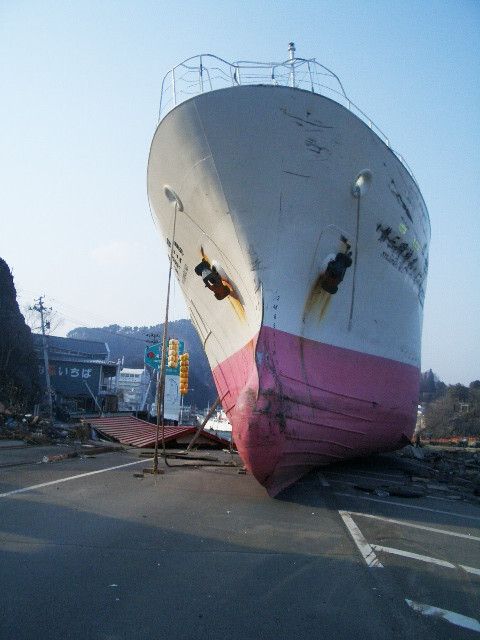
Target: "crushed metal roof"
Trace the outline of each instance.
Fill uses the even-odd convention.
[[[155,446],[156,434],[156,425],[132,416],[115,416],[113,417],[101,417],[84,419],[83,422],[89,424],[99,433],[116,440],[122,444],[143,448],[141,447],[149,448]],[[165,426],[165,442],[168,443],[189,435],[192,437],[198,428],[194,426]],[[200,437],[206,439],[212,444],[216,444],[223,447],[227,447],[230,445],[229,441],[203,430]],[[159,442],[161,442],[162,430],[160,427],[159,436]]]
[[[49,351],[52,358],[57,357],[68,359],[76,358],[107,361],[110,356],[110,351],[107,343],[95,340],[87,340],[50,335],[48,335],[47,340]],[[41,350],[43,345],[43,337],[39,334],[32,334],[35,350]]]

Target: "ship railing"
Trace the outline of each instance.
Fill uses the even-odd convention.
[[[178,105],[199,94],[233,86],[256,85],[290,86],[328,97],[347,108],[370,127],[400,160],[412,177],[416,181],[412,171],[401,154],[392,148],[388,137],[347,95],[341,82],[337,75],[314,58],[308,59],[294,57],[282,62],[239,61],[231,63],[213,54],[201,54],[189,58],[178,64],[167,72],[162,82],[159,113],[159,121]]]

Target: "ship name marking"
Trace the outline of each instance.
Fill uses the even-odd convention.
[[[386,249],[382,251],[381,257],[384,259],[401,273],[405,274],[413,284],[418,292],[419,299],[422,305],[424,299],[425,293],[423,285],[428,269],[428,258],[425,254],[426,247],[422,248],[416,238],[414,238],[411,245],[399,235],[395,235],[392,227],[378,223],[376,229],[379,235],[378,242],[386,244]]]

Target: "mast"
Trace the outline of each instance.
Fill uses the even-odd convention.
[[[294,88],[295,86],[295,52],[296,50],[294,42],[290,42],[288,47],[289,57],[291,65],[290,80],[290,86]]]

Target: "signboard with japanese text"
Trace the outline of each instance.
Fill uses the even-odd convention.
[[[179,376],[169,374],[165,379],[164,413],[165,419],[178,421],[180,412],[180,403]]]
[[[54,391],[66,396],[80,396],[78,395],[90,396],[87,385],[96,396],[99,389],[101,365],[81,362],[59,362],[51,361],[49,364],[49,371],[51,386]],[[44,381],[45,369],[43,364],[39,364],[40,381]]]
[[[176,367],[165,367],[165,384],[164,407],[164,418],[167,420],[173,420],[178,421],[180,412],[180,402],[181,398],[179,384],[180,360]],[[159,371],[161,364],[161,359],[162,345],[160,343],[149,346],[145,350],[145,364]],[[184,354],[184,342],[179,340],[178,343],[178,356]],[[156,401],[152,404],[151,415],[156,417]]]
[[[173,420],[178,421],[180,413],[180,403],[181,397],[179,387],[179,375],[169,375],[165,377],[164,413],[164,418],[167,420]],[[151,409],[151,415],[156,417],[156,397]]]

